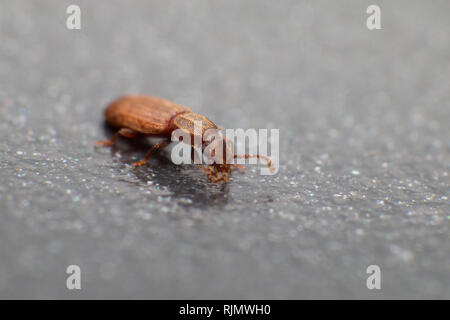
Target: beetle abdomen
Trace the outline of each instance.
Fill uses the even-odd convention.
[[[105,111],[106,122],[115,127],[122,128],[128,128],[144,134],[155,135],[165,134],[171,132],[170,123],[171,119],[178,114],[186,112],[191,112],[190,108],[182,106],[164,99],[156,97],[136,95],[134,96],[125,96],[117,99],[108,105]]]

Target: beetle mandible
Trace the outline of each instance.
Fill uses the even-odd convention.
[[[268,157],[257,154],[250,154],[238,155],[234,154],[234,146],[232,140],[221,134],[221,129],[214,123],[202,115],[194,113],[189,108],[158,97],[139,95],[129,95],[117,99],[109,104],[105,110],[105,119],[108,124],[119,129],[108,141],[95,141],[95,146],[112,146],[119,136],[134,138],[140,135],[165,138],[164,140],[153,145],[142,160],[132,163],[134,167],[141,166],[149,160],[153,152],[170,144],[172,132],[177,129],[181,129],[191,135],[191,141],[195,141],[194,122],[199,121],[201,125],[202,152],[212,143],[224,148],[222,161],[214,161],[214,154],[206,154],[207,158],[212,160],[210,165],[205,166],[197,165],[203,171],[211,182],[227,181],[232,167],[246,170],[243,166],[229,163],[229,159],[246,158],[258,158],[266,160],[269,168],[273,171],[272,161]],[[212,139],[212,135],[203,133],[212,131],[217,138]],[[215,150],[213,147],[206,150]]]

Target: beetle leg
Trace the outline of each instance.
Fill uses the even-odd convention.
[[[228,177],[226,173],[221,173],[219,176],[217,171],[215,171],[213,166],[209,166],[205,167],[198,164],[197,163],[197,167],[203,171],[206,175],[209,181],[210,180],[212,182],[224,181],[228,181]]]
[[[137,132],[131,129],[126,128],[122,128],[117,132],[108,140],[102,141],[98,141],[94,142],[94,146],[97,147],[103,146],[104,147],[112,146],[118,138],[119,136],[123,136],[127,138],[135,138],[138,134]]]
[[[145,158],[139,161],[132,164],[134,168],[142,165],[146,163],[150,158],[152,153],[156,150],[162,148],[163,148],[170,144],[170,141],[161,141],[152,146],[148,152],[146,153]]]
[[[230,180],[228,180],[228,175],[225,173],[221,173],[220,175],[216,175],[214,178],[210,177],[209,177],[212,183],[213,182],[217,182],[222,181],[226,182]]]

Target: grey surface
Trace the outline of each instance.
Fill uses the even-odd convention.
[[[377,1],[382,7],[382,31],[368,31],[365,25],[366,8],[372,1],[19,1],[7,0],[0,3],[0,298],[450,298],[449,192],[450,54],[450,4],[446,1]],[[226,128],[280,128],[280,173],[272,177],[259,176],[257,168],[251,165],[245,174],[234,173],[232,183],[210,184],[197,168],[172,165],[167,152],[153,158],[148,165],[134,170],[129,164],[142,157],[149,142],[129,143],[122,141],[115,150],[94,150],[93,142],[111,134],[103,125],[102,110],[110,100],[125,93],[153,94],[187,105]],[[82,7],[82,30],[70,31],[65,28],[66,7],[75,2]],[[82,267],[82,291],[66,290],[66,267],[72,263]],[[373,263],[381,266],[382,290],[366,289],[366,268]]]

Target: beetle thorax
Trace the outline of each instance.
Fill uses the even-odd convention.
[[[199,114],[189,112],[177,115],[174,119],[174,125],[175,127],[184,131],[191,136],[194,140],[191,141],[193,146],[195,138],[200,138],[199,140],[202,144],[202,150],[204,154],[212,163],[221,164],[231,163],[234,155],[234,145],[231,140],[224,136],[219,128],[211,121],[204,116]]]
[[[202,115],[190,112],[188,112],[177,115],[174,120],[174,126],[179,129],[184,130],[192,136],[197,135],[203,136],[206,130],[211,129],[218,129],[216,125],[211,121]],[[195,125],[196,123],[199,124],[197,129]],[[197,130],[200,132],[195,132]]]

